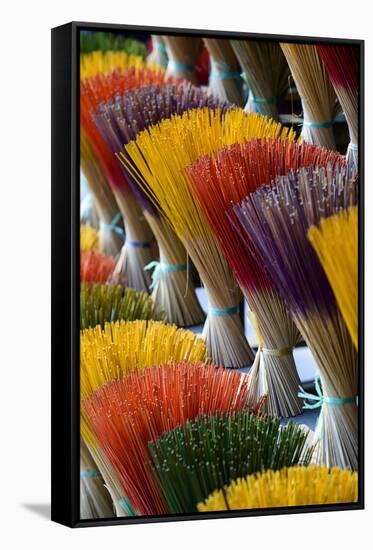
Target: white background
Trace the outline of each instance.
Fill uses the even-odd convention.
[[[221,548],[328,549],[368,548],[372,542],[363,542],[372,531],[372,441],[371,428],[373,391],[370,371],[373,367],[370,350],[366,353],[367,379],[366,419],[367,429],[367,511],[221,520],[72,530],[49,522],[50,460],[50,28],[73,20],[289,34],[359,38],[366,39],[366,165],[367,242],[371,245],[372,231],[372,84],[372,17],[368,10],[369,1],[313,0],[308,2],[277,0],[258,2],[228,0],[222,4],[212,0],[134,1],[91,0],[85,1],[25,1],[3,0],[1,4],[1,66],[0,88],[1,100],[0,128],[1,148],[0,177],[1,268],[0,303],[1,342],[0,430],[0,545],[6,550],[28,548],[46,549],[161,548],[216,549]],[[367,348],[372,314],[371,292],[367,287]],[[371,257],[367,249],[368,271],[371,266]]]

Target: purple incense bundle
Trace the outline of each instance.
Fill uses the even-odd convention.
[[[276,178],[271,185],[263,186],[235,206],[234,210],[244,231],[253,242],[277,288],[291,312],[300,331],[318,363],[322,388],[316,383],[317,395],[301,393],[309,401],[305,403],[305,408],[321,408],[316,434],[318,444],[318,459],[329,466],[356,469],[358,453],[358,424],[356,399],[357,391],[357,356],[347,328],[338,307],[331,287],[316,254],[306,236],[310,225],[318,225],[322,218],[328,217],[357,203],[357,180],[349,168],[337,165],[333,167],[302,168],[285,176]]]
[[[220,101],[189,83],[182,82],[181,84],[165,84],[154,86],[147,86],[130,90],[100,105],[94,113],[95,121],[101,133],[114,153],[122,152],[128,158],[123,146],[136,138],[139,133],[162,120],[191,109],[206,107],[213,109],[219,107],[224,110],[230,107],[228,103]],[[204,316],[196,297],[189,269],[188,258],[184,247],[162,214],[160,208],[151,201],[123,165],[128,181],[135,195],[142,206],[146,218],[158,243],[160,255],[160,262],[153,262],[148,266],[153,269],[153,300],[165,309],[169,320],[179,326],[188,326],[202,323]]]

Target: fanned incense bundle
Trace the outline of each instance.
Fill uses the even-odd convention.
[[[80,250],[80,279],[81,283],[85,282],[90,283],[107,283],[113,275],[115,267],[115,262],[113,258],[105,255],[97,251],[91,250]]]
[[[147,320],[151,319],[165,321],[166,317],[164,311],[156,309],[152,299],[146,292],[139,292],[130,288],[124,288],[120,285],[108,285],[81,283],[80,290],[80,329],[90,328],[99,325],[103,328],[106,322],[113,322],[119,320],[129,321],[140,320]]]
[[[123,146],[136,138],[142,130],[175,114],[181,114],[187,110],[199,107],[215,108],[219,106],[225,109],[228,105],[206,94],[199,88],[187,83],[176,85],[166,84],[130,90],[123,95],[98,107],[95,116],[97,125],[114,152],[120,152]],[[147,196],[127,171],[127,178],[136,196],[144,209],[145,216],[158,242],[161,263],[154,263],[153,282],[153,297],[156,305],[164,307],[169,321],[181,326],[189,326],[202,323],[205,317],[196,297],[189,269],[185,248],[159,210]]]
[[[281,47],[289,66],[302,102],[303,114],[303,119],[302,135],[306,141],[332,150],[336,149],[333,131],[333,124],[336,106],[336,96],[325,67],[319,56],[315,45],[297,44],[286,44],[282,43]]]
[[[293,356],[293,349],[299,338],[299,334],[285,305],[268,276],[252,242],[242,238],[237,218],[231,207],[232,203],[237,203],[256,190],[260,185],[301,166],[309,166],[334,164],[339,161],[342,165],[344,159],[341,155],[304,143],[293,142],[294,135],[290,134],[289,139],[273,138],[254,139],[242,144],[235,144],[209,156],[203,157],[188,169],[191,184],[207,219],[227,258],[252,312],[254,312],[258,333],[259,346],[257,358],[249,374],[251,391],[258,397],[262,393],[267,394],[265,409],[268,414],[275,416],[294,416],[301,412],[302,402],[297,396],[300,383]]]
[[[117,473],[127,496],[136,514],[154,515],[167,513],[167,507],[151,471],[148,443],[170,430],[201,414],[215,414],[219,412],[233,412],[249,405],[244,375],[237,372],[199,363],[180,362],[157,366],[108,383],[93,394],[92,398],[85,401],[83,407],[96,438]]]
[[[243,72],[242,76],[247,86],[249,93],[248,99],[245,110],[249,112],[257,112],[266,115],[275,120],[278,120],[279,116],[277,105],[279,100],[287,90],[289,70],[286,60],[278,43],[272,42],[259,42],[248,40],[244,41],[238,40],[232,40],[231,44],[239,62]]]
[[[151,35],[152,43],[152,49],[151,53],[147,56],[147,62],[154,63],[162,67],[167,67],[168,61],[167,49],[162,36],[156,35]]]
[[[99,325],[94,328],[81,331],[81,356],[80,365],[81,399],[89,398],[94,391],[111,380],[118,380],[135,371],[140,371],[158,364],[175,361],[204,361],[207,355],[206,348],[202,340],[191,332],[158,322],[150,321],[141,321],[127,322],[122,321],[114,323],[106,323],[103,331]],[[81,406],[81,433],[112,497],[117,516],[133,515],[133,511],[130,505],[126,494],[118,479],[117,475],[95,438],[88,418]]]
[[[318,45],[317,49],[327,69],[330,78],[343,111],[345,115],[349,130],[350,138],[350,142],[347,153],[347,160],[352,163],[356,170],[358,169],[358,102],[359,96],[358,92],[359,86],[359,51],[357,47],[351,46],[346,46]]]
[[[319,227],[313,226],[309,229],[308,237],[319,258],[336,298],[337,302],[347,326],[356,349],[358,348],[358,207],[352,207],[347,211],[342,211],[335,215],[320,221]]]
[[[204,329],[204,334],[211,357],[216,364],[236,368],[251,364],[253,355],[244,336],[242,324],[239,317],[238,307],[241,295],[227,261],[192,190],[185,169],[202,156],[216,151],[223,146],[257,137],[287,135],[287,131],[278,124],[257,114],[245,114],[242,109],[233,108],[224,113],[219,109],[211,111],[205,108],[188,111],[181,116],[175,116],[156,125],[141,133],[134,142],[129,143],[125,148],[126,154],[120,153],[121,159],[133,176],[155,204],[159,205],[184,245],[199,273],[208,295],[209,309]]]
[[[129,285],[137,290],[148,290],[150,283],[150,277],[148,272],[144,271],[144,267],[151,262],[151,247],[152,233],[144,217],[141,207],[133,194],[120,164],[98,129],[92,117],[92,113],[98,104],[117,94],[136,86],[147,84],[156,84],[164,81],[164,73],[161,69],[153,70],[143,65],[133,67],[129,66],[124,70],[117,70],[107,73],[101,73],[81,81],[81,124],[89,138],[101,163],[120,209],[124,219],[126,239],[118,264],[116,273],[124,275]]]
[[[98,243],[99,239],[97,230],[92,227],[88,225],[84,225],[80,224],[80,250],[96,250],[98,247]]]
[[[80,519],[91,519],[112,517],[114,514],[110,495],[104,484],[102,476],[97,467],[87,447],[82,439],[80,441]]]
[[[141,56],[128,55],[125,51],[102,51],[98,50],[88,53],[82,53],[80,56],[80,80],[101,74],[109,73],[117,69],[125,69],[129,67],[142,68],[146,65]]]
[[[147,51],[145,44],[137,39],[129,38],[119,34],[107,32],[100,32],[96,31],[94,32],[80,32],[80,53],[90,53],[97,50],[104,51],[122,51],[134,56],[138,56],[145,58]]]
[[[196,69],[196,64],[201,45],[201,39],[196,37],[168,36],[162,36],[163,40],[166,46],[168,58],[167,70],[166,74],[175,78],[188,80],[194,84],[198,84]]]
[[[94,204],[97,211],[100,222],[99,241],[99,249],[103,252],[113,257],[117,256],[123,245],[124,234],[120,215],[118,211],[116,200],[108,184],[107,179],[96,155],[82,127],[80,130],[80,167],[87,181],[91,193],[94,198]]]
[[[217,491],[210,495],[206,501],[198,504],[198,512],[257,509],[272,507],[279,507],[349,503],[357,502],[358,494],[358,473],[336,468],[329,469],[324,466],[311,466],[296,466],[276,471],[269,470],[258,474],[249,476],[245,479],[237,479],[223,490]]]
[[[119,379],[135,371],[140,371],[156,365],[173,361],[205,361],[207,357],[207,351],[203,340],[198,336],[187,330],[179,329],[174,325],[169,325],[156,321],[137,320],[132,322],[118,321],[114,323],[105,323],[104,330],[99,326],[81,331],[80,350],[81,398],[86,397],[110,380]]]
[[[210,55],[210,64],[209,87],[209,92],[222,100],[230,102],[239,106],[243,106],[242,89],[242,83],[239,70],[239,66],[236,57],[229,40],[219,39],[206,39],[205,37],[204,42]]]
[[[212,491],[222,488],[233,479],[271,468],[275,470],[301,463],[308,464],[312,455],[312,447],[307,447],[307,431],[296,424],[290,423],[284,427],[280,427],[280,418],[258,417],[247,411],[213,416],[201,416],[164,434],[157,440],[150,443],[149,447],[152,456],[154,475],[167,505],[168,511],[172,513],[191,513],[197,511],[197,504],[207,498]]]
[[[312,352],[318,365],[322,387],[316,384],[317,394],[301,394],[311,401],[304,404],[306,408],[322,407],[317,428],[317,437],[320,441],[318,458],[321,463],[331,466],[356,469],[358,453],[357,382],[357,356],[347,328],[341,315],[329,283],[316,254],[307,238],[307,231],[311,225],[318,225],[323,217],[328,217],[357,203],[357,182],[355,177],[336,164],[334,170],[321,168],[311,169],[302,168],[296,173],[291,172],[287,176],[276,178],[271,186],[263,186],[235,207],[235,211],[244,229],[252,240],[266,267],[289,309],[301,333]]]

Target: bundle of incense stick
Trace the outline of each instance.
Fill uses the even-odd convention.
[[[81,420],[81,441],[87,450],[95,466],[97,472],[100,473],[106,490],[110,496],[111,502],[112,515],[119,517],[133,516],[135,513],[131,505],[119,479],[116,472],[107,459],[105,454],[96,441],[84,420]],[[82,455],[82,447],[80,451]]]
[[[80,279],[81,283],[85,282],[90,283],[105,283],[109,281],[113,275],[115,267],[115,261],[111,256],[107,256],[95,250],[80,250]]]
[[[339,101],[345,115],[349,130],[350,138],[350,142],[347,153],[347,160],[352,163],[356,170],[358,169],[358,102],[359,96],[358,92],[359,88],[359,49],[355,46],[346,46],[318,45],[317,48],[319,54],[325,65]]]
[[[81,283],[80,292],[80,328],[83,329],[100,325],[103,329],[106,322],[113,322],[119,320],[129,321],[138,320],[147,320],[152,319],[162,321],[166,320],[165,312],[160,309],[156,309],[152,299],[146,292],[139,292],[130,288],[124,288],[120,285],[109,285]]]
[[[108,491],[105,487],[101,473],[97,469],[97,467],[87,447],[82,439],[80,441],[80,519],[90,519],[112,517],[114,514],[111,497]]]
[[[301,393],[310,401],[305,402],[305,408],[322,407],[315,436],[320,440],[318,459],[321,463],[331,466],[356,469],[358,453],[357,382],[357,359],[356,352],[326,276],[316,254],[307,238],[307,232],[310,226],[319,224],[322,218],[332,215],[355,204],[357,200],[357,179],[344,168],[340,168],[338,164],[333,168],[301,168],[297,173],[291,172],[287,176],[276,178],[271,186],[263,186],[234,208],[243,228],[252,240],[268,271],[292,314],[301,333],[312,352],[318,365],[322,387],[316,382],[317,395]]]
[[[255,137],[285,135],[288,131],[266,118],[256,114],[247,114],[241,109],[233,108],[224,113],[219,109],[212,111],[205,108],[188,111],[181,116],[174,116],[169,120],[165,120],[143,132],[125,147],[125,153],[120,153],[120,158],[134,178],[155,204],[159,205],[183,243],[199,273],[208,295],[209,309],[204,329],[204,334],[211,357],[216,364],[234,368],[250,365],[254,356],[244,336],[243,329],[238,310],[241,294],[225,257],[193,192],[185,169],[200,157],[219,149],[225,144],[231,144]]]
[[[210,56],[209,92],[222,100],[228,101],[239,106],[243,106],[242,87],[242,81],[240,76],[239,67],[236,57],[229,40],[219,39],[203,39]]]
[[[242,76],[247,86],[249,94],[245,110],[249,112],[257,112],[266,115],[275,120],[278,120],[279,116],[277,105],[278,101],[288,88],[288,83],[289,69],[286,60],[278,43],[272,42],[264,42],[232,40],[231,44],[243,71]]]
[[[82,331],[80,340],[81,358],[80,370],[81,376],[81,397],[85,397],[110,380],[120,378],[134,371],[139,371],[158,364],[174,361],[206,361],[207,357],[206,346],[200,337],[185,329],[179,329],[174,325],[168,325],[158,321],[137,320],[132,322],[118,321],[114,323],[105,323],[104,330],[99,326]]]
[[[147,62],[154,63],[162,67],[167,67],[168,61],[167,49],[162,36],[156,35],[151,35],[152,43],[152,49],[151,53],[147,56]]]
[[[152,458],[154,475],[167,506],[168,511],[172,513],[191,513],[197,511],[197,504],[207,498],[210,493],[223,487],[233,479],[267,469],[277,470],[286,466],[292,466],[300,463],[308,464],[312,454],[312,447],[306,447],[307,430],[291,422],[285,427],[280,427],[280,420],[275,418],[258,417],[247,411],[228,414],[224,413],[211,416],[203,415],[162,435],[157,441],[153,440],[149,445]]]
[[[123,245],[124,235],[122,221],[115,198],[108,184],[107,179],[88,139],[82,127],[80,133],[80,167],[87,181],[94,200],[100,222],[99,241],[99,247],[101,251],[114,257],[117,256]]]
[[[152,233],[145,219],[141,208],[132,192],[125,175],[120,165],[93,120],[91,114],[98,104],[119,92],[137,85],[164,82],[164,73],[160,70],[152,70],[145,67],[133,67],[126,71],[117,70],[107,74],[100,74],[82,80],[80,97],[81,109],[81,124],[94,147],[116,199],[124,219],[126,239],[118,263],[116,273],[124,276],[127,280],[129,285],[137,290],[148,290],[150,283],[150,274],[143,268],[151,262],[151,247]]]
[[[104,330],[97,326],[95,328],[81,331],[81,353],[80,368],[81,396],[82,400],[91,396],[93,392],[109,381],[119,379],[133,372],[140,371],[158,364],[175,361],[205,361],[207,354],[206,347],[201,339],[189,331],[178,329],[174,326],[152,321],[142,321],[126,322],[122,321],[114,323],[106,323]],[[106,456],[94,437],[89,419],[81,406],[81,434],[99,470],[112,497],[117,516],[131,515],[134,513],[131,507],[126,494],[118,479],[116,474]]]
[[[183,83],[178,85],[166,84],[130,90],[120,97],[116,96],[114,100],[101,104],[95,113],[95,120],[102,134],[115,152],[122,150],[122,146],[135,139],[142,130],[174,114],[181,114],[187,110],[205,106],[212,109],[218,107],[227,108],[228,104],[221,102],[192,85]],[[155,303],[165,308],[168,320],[180,326],[188,326],[202,323],[204,315],[196,297],[189,269],[185,248],[159,210],[159,203],[155,206],[127,171],[127,178],[144,210],[146,218],[158,243],[161,263],[154,263],[153,282],[153,296]]]
[[[145,58],[147,51],[146,45],[141,41],[121,35],[107,32],[80,32],[80,53],[89,53],[93,51],[123,51],[130,55],[138,56]]]
[[[162,36],[163,40],[166,46],[168,59],[167,72],[166,71],[167,76],[171,76],[180,79],[185,79],[195,84],[199,83],[198,82],[196,71],[196,63],[201,47],[201,39],[196,37],[170,36]]]
[[[319,505],[357,502],[358,494],[358,473],[336,468],[329,469],[324,466],[309,465],[311,466],[295,466],[277,471],[270,470],[256,475],[249,476],[245,479],[237,479],[223,490],[216,491],[208,497],[205,502],[198,503],[198,511],[202,512],[232,510],[258,509],[272,507],[279,507],[313,505]]]
[[[347,326],[356,349],[358,348],[358,209],[356,205],[347,211],[342,211],[335,215],[320,221],[319,227],[313,226],[309,229],[308,237],[319,258],[336,298],[337,302]]]
[[[98,213],[94,198],[89,188],[89,190],[80,203],[80,225],[88,225],[98,231],[100,222]],[[81,170],[80,176],[81,190],[82,188],[82,180],[87,181],[85,177],[83,172]],[[88,186],[88,182],[86,185]]]
[[[80,248],[83,250],[98,250],[98,245],[99,239],[97,230],[89,225],[81,224],[80,227]]]
[[[80,56],[80,79],[88,78],[100,74],[110,73],[116,69],[124,69],[130,67],[142,68],[146,65],[142,57],[138,56],[129,55],[125,52],[121,51],[107,51],[105,52],[97,50],[89,53],[82,53]]]
[[[207,219],[227,258],[252,312],[255,316],[254,324],[257,328],[259,344],[257,358],[250,372],[250,390],[258,397],[262,392],[267,394],[266,413],[276,416],[294,416],[301,412],[302,402],[297,396],[300,383],[293,356],[293,349],[299,338],[299,334],[285,305],[268,276],[256,252],[252,242],[243,236],[237,218],[231,207],[257,189],[262,183],[269,182],[277,175],[284,175],[291,170],[304,166],[328,165],[338,162],[343,163],[343,156],[303,142],[299,144],[293,141],[294,136],[291,132],[289,139],[271,138],[254,139],[242,144],[235,144],[211,155],[201,158],[188,169],[191,184]]]
[[[151,471],[148,443],[170,430],[201,414],[213,414],[240,410],[248,405],[257,410],[257,406],[248,402],[245,375],[240,373],[198,363],[175,362],[170,364],[162,365],[132,374],[120,380],[115,380],[105,385],[83,402],[83,409],[92,428],[92,432],[115,470],[133,508],[137,514],[151,515],[167,513],[168,509]]]
[[[332,150],[336,148],[333,132],[333,123],[336,110],[336,96],[325,67],[318,54],[317,47],[313,45],[297,44],[286,44],[282,43],[281,47],[289,66],[302,102],[303,114],[303,120],[302,135],[306,141]]]

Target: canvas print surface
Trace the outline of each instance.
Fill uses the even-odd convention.
[[[80,37],[80,519],[168,515],[349,503],[358,501],[358,333],[358,115],[360,50],[357,46],[172,35],[148,34],[139,31],[103,32],[81,29]]]

